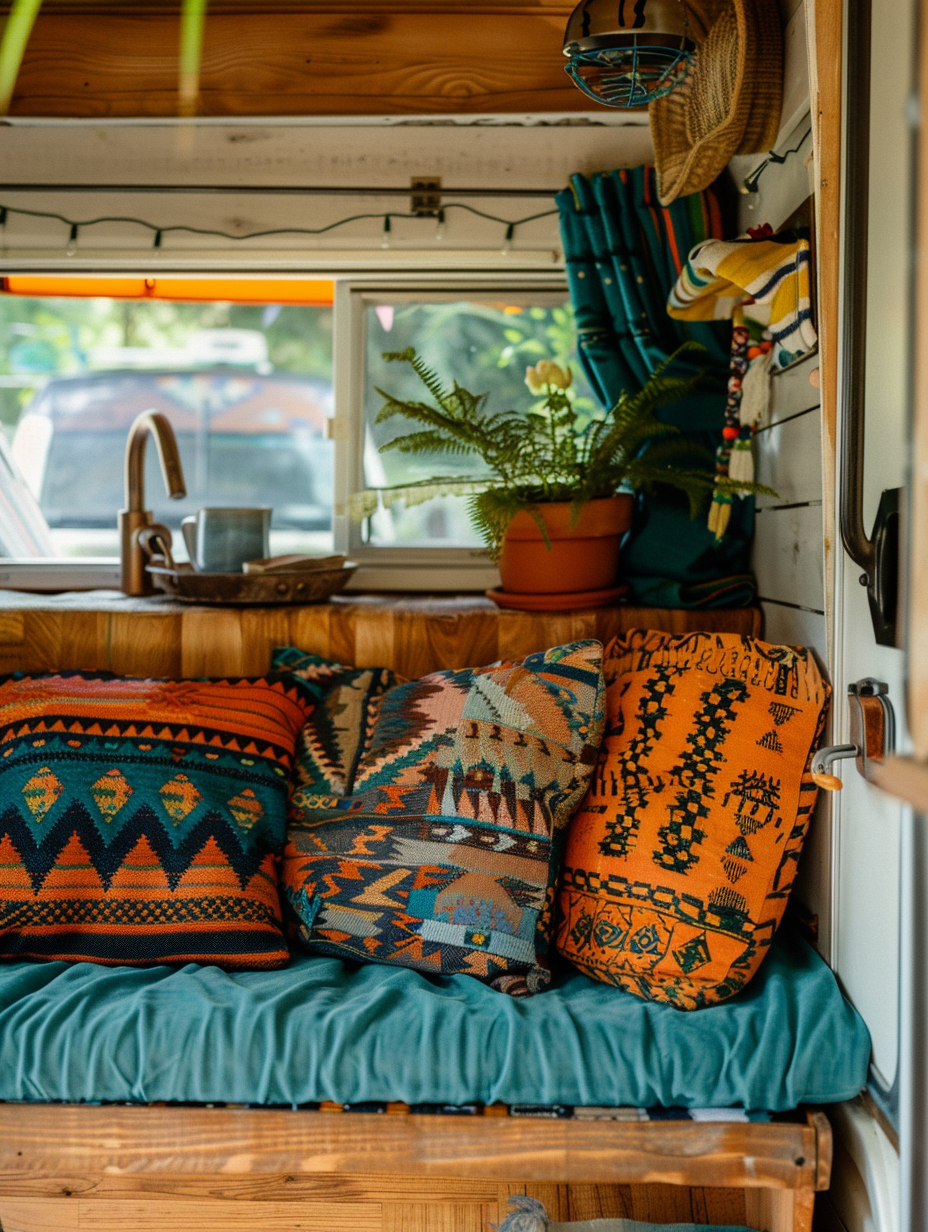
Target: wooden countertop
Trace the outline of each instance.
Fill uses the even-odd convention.
[[[758,635],[762,613],[756,608],[702,611],[642,608],[624,605],[555,613],[528,613],[499,609],[483,596],[349,595],[320,604],[237,608],[188,605],[166,597],[131,598],[115,591],[72,592],[56,595],[0,591],[0,672],[79,669],[110,670],[123,674],[177,677],[259,675],[268,670],[271,651],[275,646],[292,645],[340,662],[365,666],[388,666],[410,679],[438,669],[480,665],[587,638],[605,641],[631,628],[661,629],[668,632],[721,631]]]

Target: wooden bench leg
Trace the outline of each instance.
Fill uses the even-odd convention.
[[[780,1190],[766,1189],[746,1189],[745,1195],[747,1225],[762,1232],[812,1232],[812,1222],[815,1194],[813,1189]]]

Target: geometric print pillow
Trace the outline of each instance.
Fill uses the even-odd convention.
[[[274,649],[272,659],[272,672],[289,672],[298,683],[313,711],[298,740],[291,782],[307,795],[345,796],[350,790],[361,749],[369,736],[383,695],[397,684],[397,678],[389,669],[347,667],[315,655],[290,647]]]
[[[556,881],[565,826],[586,788],[602,728],[604,687],[601,644],[589,640],[478,669],[440,671],[378,695],[345,795],[320,793],[315,782],[293,792],[281,877],[282,894],[293,915],[297,940],[311,952],[412,967],[437,975],[464,972],[515,996],[536,992],[550,981],[549,957]]]
[[[177,681],[117,678],[108,673],[66,672],[54,675],[0,679],[0,958],[89,960],[105,964],[214,963],[230,968],[274,968],[288,961],[277,888],[277,861],[285,836],[288,777],[297,736],[309,710],[304,697],[290,678],[218,681]]]
[[[690,1010],[721,1001],[741,990],[760,965],[784,911],[817,792],[808,768],[823,728],[830,691],[808,649],[774,645],[732,634],[672,635],[634,630],[607,646],[605,666],[607,685],[605,734],[588,793],[570,828],[561,882],[557,949],[591,978],[615,984],[642,997]]]

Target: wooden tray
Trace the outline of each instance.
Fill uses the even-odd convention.
[[[353,562],[346,562],[345,566],[339,569],[270,574],[218,573],[198,573],[188,564],[168,565],[150,564],[145,568],[156,587],[177,600],[199,604],[242,605],[308,604],[322,602],[342,590],[357,568]]]

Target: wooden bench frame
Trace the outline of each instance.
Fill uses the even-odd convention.
[[[671,1121],[613,1122],[505,1117],[434,1116],[196,1107],[153,1107],[0,1104],[0,1218],[4,1232],[147,1232],[155,1229],[235,1232],[244,1228],[362,1232],[431,1232],[435,1229],[480,1232],[504,1217],[508,1195],[523,1191],[543,1198],[553,1218],[567,1215],[591,1189],[631,1186],[695,1187],[705,1192],[743,1190],[743,1205],[728,1205],[725,1220],[772,1232],[811,1232],[814,1194],[829,1184],[832,1143],[830,1125],[822,1112],[810,1111],[805,1122],[745,1123]],[[593,1213],[633,1213],[627,1206],[609,1204],[600,1190]]]
[[[648,1221],[744,1224],[766,1232],[810,1232],[815,1190],[828,1188],[832,1134],[823,1113],[810,1113],[805,1123],[614,1122],[494,1116],[470,1117],[163,1106],[0,1104],[0,1223],[3,1232],[190,1232],[245,1230],[343,1232],[483,1232],[504,1218],[509,1195],[527,1192],[543,1200],[552,1218],[566,1221],[617,1215]],[[18,596],[0,595],[0,670],[39,671],[92,667],[136,675],[213,676],[263,673],[274,645],[292,644],[346,662],[389,665],[406,676],[513,656],[584,637],[608,638],[630,627],[652,627],[674,632],[721,630],[759,634],[759,611],[689,612],[618,607],[563,614],[501,612],[484,599],[353,597],[307,608],[210,609],[101,595]]]

